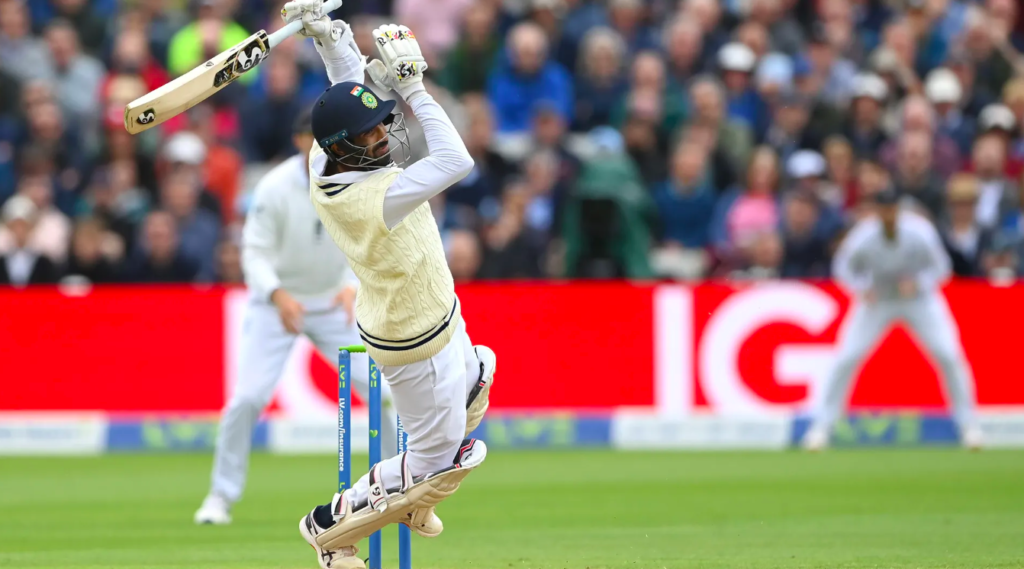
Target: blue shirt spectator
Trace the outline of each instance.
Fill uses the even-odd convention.
[[[571,121],[574,107],[573,98],[572,78],[562,66],[548,59],[548,42],[542,30],[533,23],[522,23],[513,28],[509,35],[506,56],[489,79],[488,94],[495,108],[499,132],[523,132],[529,129],[535,108],[538,103],[545,102],[556,107],[566,121]]]
[[[688,142],[680,145],[673,155],[671,178],[655,187],[654,198],[660,220],[663,240],[691,249],[707,247],[710,239],[709,232],[712,215],[714,211],[717,192],[710,182],[708,170],[708,151],[699,144]]]

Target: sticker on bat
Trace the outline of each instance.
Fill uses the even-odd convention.
[[[136,120],[140,125],[144,125],[152,123],[155,119],[155,110],[151,108],[147,109],[140,113]]]
[[[257,34],[255,38],[236,51],[234,55],[224,67],[217,72],[214,79],[214,87],[219,88],[224,86],[258,65],[269,55],[269,37],[262,31]]]

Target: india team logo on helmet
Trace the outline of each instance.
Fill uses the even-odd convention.
[[[370,109],[375,109],[378,107],[379,103],[375,96],[370,92],[363,88],[358,86],[353,88],[350,92],[353,96],[361,97],[360,98],[363,105]]]

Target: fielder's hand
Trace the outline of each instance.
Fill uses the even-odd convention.
[[[373,60],[367,67],[367,71],[375,83],[383,90],[395,90],[407,101],[414,93],[426,91],[423,85],[423,74],[428,68],[414,34],[406,27],[392,24],[375,29],[372,34],[380,56],[380,60]]]
[[[298,334],[302,332],[303,328],[303,323],[304,309],[302,305],[283,289],[276,289],[271,296],[271,300],[278,310],[282,324],[287,331],[292,334]]]

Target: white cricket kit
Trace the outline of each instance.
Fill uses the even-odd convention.
[[[461,312],[435,220],[427,201],[461,179],[472,169],[473,162],[451,120],[429,94],[420,91],[407,100],[423,129],[430,155],[404,170],[398,167],[324,175],[329,160],[316,143],[310,153],[310,197],[329,234],[346,255],[361,284],[356,307],[362,341],[376,361],[391,390],[393,402],[408,435],[407,465],[414,476],[450,467],[466,432],[466,400],[478,377],[480,365],[461,318]],[[315,44],[324,60],[332,83],[363,82],[363,59],[341,42],[332,48]],[[396,458],[382,462],[381,475],[386,488],[401,486],[401,460]],[[369,477],[363,476],[350,491],[349,500],[356,503],[366,500]]]
[[[833,276],[857,297],[839,335],[838,353],[829,376],[822,408],[816,419],[816,426],[830,428],[848,398],[852,376],[895,320],[903,321],[938,365],[956,419],[963,429],[974,421],[974,382],[963,352],[957,327],[940,288],[950,274],[950,260],[933,225],[925,218],[908,211],[898,213],[895,241],[884,236],[881,220],[873,216],[858,223],[842,243],[833,261]],[[917,297],[906,299],[899,297],[898,283],[905,279],[914,279],[918,290]],[[874,303],[864,302],[863,295],[872,290],[878,297]]]
[[[336,365],[339,347],[361,343],[354,322],[350,324],[343,309],[334,305],[335,296],[346,286],[358,284],[343,254],[334,244],[321,223],[308,197],[308,173],[305,156],[295,155],[271,170],[258,182],[252,206],[243,230],[242,263],[250,295],[240,345],[240,358],[234,391],[221,419],[212,477],[212,492],[232,502],[240,498],[245,484],[253,427],[270,400],[298,336],[287,331],[269,297],[274,290],[282,288],[305,307],[302,333],[309,338],[332,367]],[[368,397],[368,365],[365,354],[354,354],[353,359],[353,384],[365,402]],[[385,456],[395,455],[397,429],[393,411],[386,407],[382,426]]]

